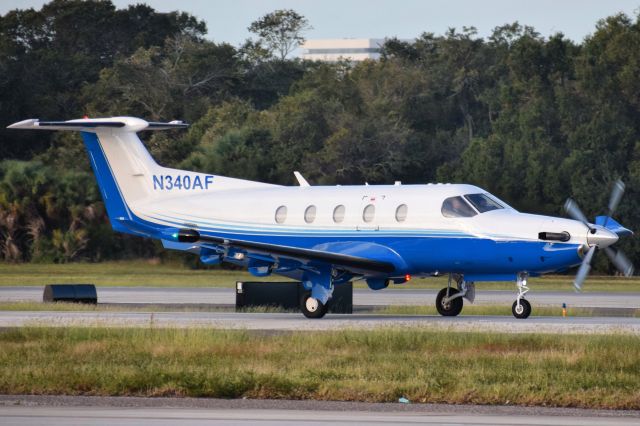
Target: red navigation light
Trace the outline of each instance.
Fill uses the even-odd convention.
[[[411,276],[410,274],[406,274],[405,277],[405,282],[407,282],[411,280]]]

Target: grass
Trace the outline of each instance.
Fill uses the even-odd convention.
[[[286,278],[275,276],[264,278],[256,278],[244,271],[214,270],[193,270],[178,264],[159,264],[139,260],[131,261],[95,263],[45,264],[12,264],[0,263],[0,286],[31,286],[59,283],[68,283],[72,284],[89,283],[99,286],[142,286],[165,287],[233,287],[236,281],[286,281]],[[590,276],[584,287],[584,292],[640,292],[640,277],[625,278],[602,276]],[[548,276],[541,278],[531,278],[530,283],[532,288],[537,291],[573,291],[572,276]],[[446,277],[414,279],[405,284],[393,286],[392,289],[439,289],[446,286]],[[515,291],[515,284],[510,282],[483,282],[477,284],[479,290],[506,290]],[[366,288],[366,283],[356,281],[355,288]]]
[[[235,307],[231,306],[209,305],[177,305],[147,304],[139,305],[135,304],[131,305],[119,304],[100,304],[96,305],[61,302],[49,303],[26,301],[17,301],[13,302],[0,302],[0,311],[20,311],[71,312],[236,312]],[[252,313],[288,313],[293,311],[283,309],[276,306],[258,306],[244,308],[239,312]]]
[[[91,305],[61,302],[49,303],[23,301],[15,302],[0,302],[0,311],[95,312],[236,312],[234,307],[214,305],[209,306],[201,305],[167,305],[157,304],[139,305],[107,304]],[[392,305],[373,309],[365,312],[386,315],[420,315],[439,316],[435,306],[429,305],[420,306],[406,305]],[[511,305],[466,305],[460,316],[493,316],[498,315],[511,316]],[[602,311],[594,308],[568,307],[566,316],[573,317],[584,317],[603,316]],[[296,310],[287,310],[277,307],[266,306],[245,308],[240,312],[253,313],[300,313]],[[544,306],[535,306],[533,310],[533,316],[551,316],[558,317],[562,315],[562,309],[558,307]],[[640,309],[621,309],[614,315],[640,318]],[[612,316],[612,312],[608,311],[605,316]]]
[[[489,333],[461,333],[395,329],[278,334],[215,330],[69,328],[65,329],[19,328],[0,331],[0,394],[130,395],[154,397],[171,396],[234,398],[271,398],[395,402],[402,396],[414,402],[535,405],[623,409],[640,409],[640,337],[624,335],[520,335]]]
[[[219,270],[193,270],[179,264],[159,264],[139,260],[133,261],[95,263],[45,264],[12,264],[0,263],[0,286],[21,286],[42,285],[60,283],[77,284],[88,283],[100,286],[122,286],[126,287],[139,286],[168,287],[234,287],[236,281],[251,280],[257,280],[245,271]],[[268,281],[286,281],[286,278],[274,276],[259,280]]]

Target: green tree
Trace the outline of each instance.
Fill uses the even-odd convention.
[[[247,29],[259,37],[259,44],[253,46],[254,49],[263,49],[271,55],[276,55],[283,62],[289,54],[305,41],[304,32],[312,29],[307,19],[293,10],[289,9],[272,11],[252,23]]]

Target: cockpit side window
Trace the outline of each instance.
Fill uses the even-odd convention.
[[[445,199],[442,205],[441,211],[443,216],[451,218],[460,217],[471,217],[477,214],[469,204],[460,196],[456,196]]]
[[[485,194],[480,193],[478,194],[468,194],[464,196],[475,208],[478,212],[483,213],[490,211],[499,209],[503,209],[504,207],[494,200]]]

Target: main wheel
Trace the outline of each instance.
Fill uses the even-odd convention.
[[[439,313],[443,316],[457,316],[461,311],[463,307],[463,301],[462,296],[445,303],[444,299],[447,295],[447,288],[442,288],[444,289],[440,290],[436,298],[436,307]],[[453,288],[449,288],[449,296],[459,293],[459,290]]]
[[[520,299],[520,305],[515,301],[512,306],[512,312],[515,318],[521,319],[525,319],[529,317],[532,311],[531,304],[525,299]]]
[[[305,317],[315,319],[322,318],[326,314],[328,309],[327,305],[323,304],[318,300],[308,295],[302,295],[300,302],[300,308]]]

